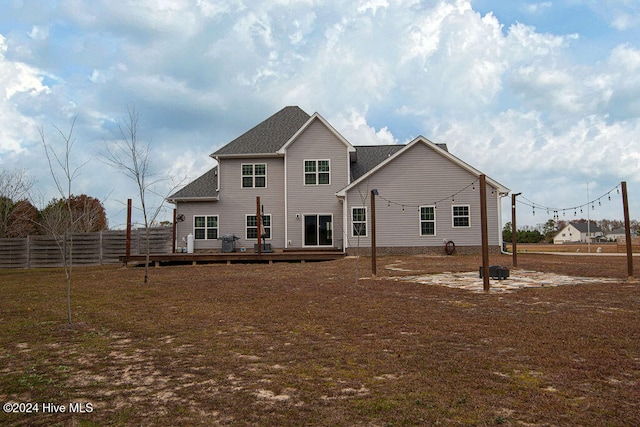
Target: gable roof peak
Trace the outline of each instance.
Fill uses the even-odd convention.
[[[282,109],[211,154],[211,157],[246,155],[269,154],[274,154],[309,120],[310,116],[298,106],[287,106]]]

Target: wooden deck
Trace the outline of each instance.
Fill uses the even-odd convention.
[[[215,253],[181,253],[151,254],[149,257],[151,263],[157,267],[163,264],[193,264],[191,265],[214,263],[262,263],[285,262],[304,262],[308,261],[313,262],[337,260],[345,256],[344,252],[337,250],[287,250],[287,251],[264,253],[260,254],[249,252]],[[144,263],[146,259],[146,255],[132,255],[128,257],[120,255],[119,260],[125,264],[139,264]]]

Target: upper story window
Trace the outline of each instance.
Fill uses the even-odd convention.
[[[452,223],[453,227],[470,227],[470,213],[469,206],[467,205],[465,206],[452,206]]]
[[[421,236],[435,236],[435,206],[421,206],[420,209],[420,220]]]
[[[242,188],[262,188],[266,187],[266,164],[261,163],[259,164],[242,164]]]
[[[304,185],[326,185],[330,184],[330,160],[304,160]]]

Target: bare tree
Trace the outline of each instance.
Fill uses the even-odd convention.
[[[58,153],[51,145],[47,143],[43,126],[39,128],[41,139],[45,152],[45,154],[56,189],[65,203],[69,220],[68,225],[62,236],[59,231],[52,228],[51,225],[44,222],[40,224],[54,236],[62,255],[64,269],[67,281],[67,309],[68,323],[72,324],[71,313],[71,280],[73,257],[73,240],[70,232],[70,228],[74,222],[74,217],[71,203],[72,185],[73,181],[78,175],[80,170],[84,164],[77,166],[72,165],[71,158],[71,154],[75,139],[73,133],[77,116],[74,117],[70,126],[68,133],[64,133],[60,128],[54,126],[64,146],[62,152]],[[69,241],[69,247],[66,246]]]
[[[139,140],[138,135],[140,127],[140,115],[134,107],[129,107],[126,116],[118,123],[119,139],[111,144],[106,144],[106,153],[102,156],[105,162],[118,170],[130,179],[134,181],[137,187],[140,204],[146,235],[146,254],[144,283],[148,283],[148,278],[150,258],[150,226],[155,223],[158,216],[161,212],[165,200],[181,183],[174,183],[170,177],[151,173],[150,168],[150,142],[144,143]],[[155,207],[150,206],[149,195],[155,196],[160,200]],[[163,192],[160,188],[170,186],[169,190]]]
[[[16,234],[11,231],[12,219],[16,220],[16,213],[15,209],[20,203],[29,199],[29,193],[35,182],[34,178],[27,175],[26,171],[21,169],[15,169],[13,170],[6,170],[0,171],[0,238],[11,237]]]

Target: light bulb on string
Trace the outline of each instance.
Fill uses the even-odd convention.
[[[608,195],[608,200],[611,201],[611,197],[609,192]]]
[[[617,194],[620,194],[620,191],[618,185],[616,188]]]
[[[535,216],[535,207],[533,207],[533,210],[532,215]]]
[[[599,198],[598,201],[598,206],[601,206],[601,202]]]

